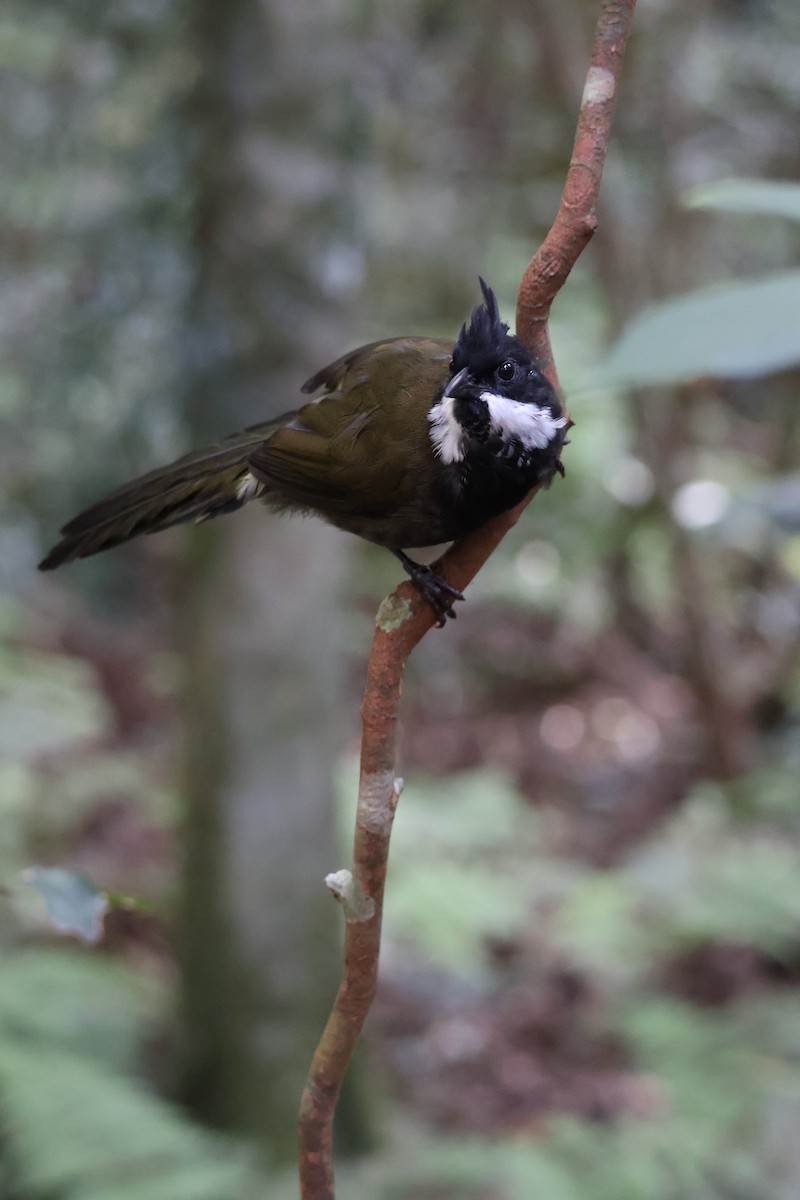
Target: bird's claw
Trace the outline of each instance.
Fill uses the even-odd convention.
[[[439,628],[444,627],[448,618],[455,619],[457,615],[453,606],[453,601],[464,601],[465,597],[461,591],[448,583],[444,578],[437,574],[428,566],[414,563],[413,569],[408,568],[411,579],[423,597],[432,607],[436,616],[436,623]]]

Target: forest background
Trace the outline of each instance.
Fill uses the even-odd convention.
[[[294,1195],[294,1124],[300,1088],[339,975],[339,917],[321,879],[348,861],[361,679],[377,601],[398,579],[392,559],[318,524],[247,511],[196,531],[172,531],[44,578],[34,568],[66,517],[137,472],[294,404],[303,379],[345,349],[392,333],[454,334],[477,300],[477,274],[492,282],[510,319],[520,274],[552,218],[564,180],[596,6],[588,1],[516,3],[152,0],[8,2],[0,22],[2,514],[0,518],[0,871],[0,1192],[14,1200],[181,1200]],[[413,659],[403,701],[402,794],[388,882],[381,992],[340,1113],[341,1194],[397,1200],[679,1200],[792,1200],[800,1189],[798,704],[800,700],[800,445],[797,372],[738,361],[733,377],[636,390],[613,387],[600,369],[619,331],[654,301],[798,264],[798,224],[781,215],[687,208],[688,191],[727,178],[797,180],[800,37],[793,0],[640,0],[620,94],[596,237],[558,300],[551,326],[558,369],[575,424],[565,478],[539,497],[471,587],[457,623],[429,635]],[[52,926],[82,924],[84,941]]]

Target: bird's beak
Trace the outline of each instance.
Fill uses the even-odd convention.
[[[468,377],[468,368],[464,368],[451,378],[447,384],[443,392],[443,398],[451,398]]]

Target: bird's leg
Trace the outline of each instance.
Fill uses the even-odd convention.
[[[453,608],[453,601],[463,601],[464,597],[462,593],[433,571],[431,567],[414,561],[401,551],[394,551],[412,581],[426,601],[431,605],[436,615],[438,627],[443,627],[448,617],[455,619],[456,613]]]

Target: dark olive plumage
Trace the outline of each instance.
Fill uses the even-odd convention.
[[[302,391],[324,393],[300,408],[159,468],[118,489],[63,526],[61,540],[39,565],[44,570],[102,551],[131,538],[186,521],[203,522],[258,498],[271,508],[316,513],[334,525],[399,553],[404,547],[432,545],[460,538],[483,522],[518,503],[536,483],[547,483],[558,469],[566,422],[557,396],[522,345],[501,323],[494,294],[481,280],[484,298],[455,343],[420,337],[393,338],[354,350],[313,376]],[[452,594],[436,600],[424,575],[400,555],[442,620],[451,609]]]

